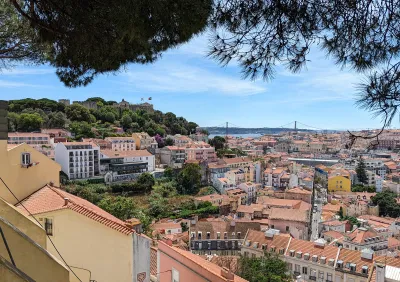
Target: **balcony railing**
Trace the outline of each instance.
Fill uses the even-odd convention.
[[[309,280],[317,281],[316,280],[316,276],[309,276]]]

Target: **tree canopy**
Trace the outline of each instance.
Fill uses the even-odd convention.
[[[263,1],[253,0],[217,0],[210,20],[213,36],[209,55],[224,66],[233,60],[237,60],[242,69],[244,77],[254,79],[261,77],[268,80],[274,77],[276,65],[282,65],[292,72],[297,72],[303,69],[308,61],[308,56],[312,48],[318,46],[341,67],[350,67],[358,72],[367,74],[365,81],[360,83],[358,105],[363,108],[370,110],[383,117],[385,127],[388,126],[400,107],[400,75],[399,12],[400,0],[381,1],[377,0],[345,1],[330,1],[314,0],[310,1],[274,0]]]
[[[178,186],[177,187],[179,193],[184,194],[196,194],[199,192],[201,181],[201,167],[197,164],[191,163],[187,163],[189,164],[185,164],[183,168],[179,173],[177,177]]]
[[[375,204],[379,205],[379,212],[380,216],[389,216],[395,218],[399,217],[400,215],[400,204],[397,203],[396,198],[396,194],[392,192],[387,191],[383,191],[385,192],[377,193],[375,196],[371,197],[372,202]]]
[[[366,172],[366,166],[364,160],[360,157],[357,165],[356,170],[358,181],[364,184],[365,184],[369,181],[368,180]]]
[[[204,30],[212,8],[212,0],[168,0],[164,1],[150,0],[83,1],[75,0],[66,1],[62,0],[45,1],[11,0],[2,2],[0,9],[0,21],[7,24],[0,27],[0,33],[6,35],[0,37],[0,61],[6,63],[21,59],[33,62],[46,62],[57,68],[56,72],[62,82],[69,87],[73,87],[86,85],[92,81],[96,75],[109,72],[115,72],[128,63],[150,63],[158,59],[163,51],[188,41],[194,35]]]
[[[122,109],[112,106],[117,102],[113,101],[106,101],[98,96],[85,100],[97,103],[97,108],[93,109],[89,109],[78,103],[74,103],[70,105],[65,105],[56,101],[48,99],[31,99],[9,100],[8,125],[9,131],[28,131],[37,130],[41,128],[68,128],[75,135],[77,140],[83,137],[88,138],[114,136],[116,127],[122,127],[127,134],[144,131],[153,136],[158,135],[163,141],[164,145],[173,145],[173,140],[169,138],[165,139],[161,138],[167,134],[188,134],[194,131],[198,125],[172,113],[165,114],[158,110],[152,111]]]
[[[251,282],[287,282],[292,281],[286,273],[287,271],[287,267],[286,263],[282,260],[274,253],[266,252],[263,257],[254,258],[250,258],[245,256],[241,256],[238,262],[238,268],[237,275]]]

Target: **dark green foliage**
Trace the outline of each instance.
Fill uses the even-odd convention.
[[[356,185],[354,185],[353,187],[352,185],[351,191],[354,192],[367,192],[372,193],[376,192],[376,188],[373,186]]]
[[[380,1],[376,0],[344,1],[325,1],[321,0],[303,1],[282,0],[276,1],[242,0],[236,1],[222,0],[216,2],[210,22],[214,33],[209,55],[223,65],[229,64],[230,60],[237,61],[242,68],[243,75],[252,79],[259,77],[270,80],[274,75],[276,66],[283,65],[292,72],[297,72],[306,67],[310,50],[317,45],[340,66],[347,66],[361,73],[369,74],[364,83],[359,86],[360,93],[359,106],[372,111],[383,117],[385,127],[389,125],[400,106],[399,76],[400,72],[400,64],[399,57],[400,53],[398,21],[399,11],[394,8],[400,5],[399,0]]]
[[[185,164],[183,168],[177,177],[178,186],[177,189],[180,194],[196,194],[199,192],[201,179],[201,169],[199,165],[198,164],[188,163],[190,164]]]
[[[392,192],[386,191],[384,192],[378,193],[373,197],[371,199],[373,203],[379,205],[379,210],[380,216],[389,216],[395,218],[399,217],[400,215],[400,205],[397,203],[396,198],[396,194]]]
[[[238,269],[236,274],[241,277],[251,282],[287,282],[292,281],[286,273],[287,271],[287,267],[286,263],[282,260],[275,253],[266,252],[263,257],[257,258],[252,258],[241,256],[238,262]]]
[[[364,160],[360,157],[357,165],[356,170],[358,181],[364,184],[365,184],[369,181],[368,180],[366,172],[366,168]]]
[[[237,148],[232,148],[234,149],[220,149],[216,151],[216,153],[219,158],[223,158],[226,155],[235,155],[236,157],[245,156],[246,156],[246,153],[241,150]]]
[[[176,177],[177,175],[177,174],[176,170],[172,169],[174,168],[168,167],[166,168],[165,169],[163,175],[165,178],[172,179]]]
[[[163,1],[149,0],[85,1],[75,0],[65,1],[61,0],[47,1],[9,0],[18,16],[15,25],[19,24],[35,35],[34,40],[42,42],[46,48],[39,49],[48,63],[57,68],[56,72],[62,82],[69,87],[73,87],[86,85],[92,81],[96,75],[104,73],[115,72],[128,63],[138,63],[142,64],[154,62],[164,51],[187,41],[205,28],[212,8],[212,0],[169,0]],[[19,39],[20,34],[16,33],[15,40]]]
[[[42,126],[44,122],[43,118],[37,113],[30,114],[28,113],[23,113],[18,116],[17,121],[17,130],[20,131],[29,131],[27,132],[35,131],[39,131]]]
[[[188,224],[186,222],[182,222],[180,223],[182,230],[182,232],[185,232],[189,230]]]
[[[128,133],[145,131],[152,136],[158,134],[163,137],[167,134],[186,134],[198,125],[188,121],[182,117],[177,117],[172,113],[163,114],[161,111],[148,112],[140,110],[134,112],[128,109],[119,109],[113,106],[114,101],[107,101],[98,97],[86,99],[86,101],[97,102],[98,109],[87,109],[82,105],[77,103],[67,106],[52,100],[46,99],[35,100],[33,99],[11,100],[9,103],[8,124],[9,131],[27,131],[40,129],[38,121],[28,116],[23,116],[23,122],[20,126],[18,122],[22,113],[29,114],[37,114],[42,118],[41,127],[46,128],[67,128],[76,135],[75,139],[86,138],[100,138],[116,136],[114,127],[122,127]],[[167,137],[166,142],[167,145],[173,145],[173,140]]]
[[[79,104],[75,103],[71,105],[70,105],[65,108],[65,112],[67,116],[67,118],[71,120],[72,121],[76,121],[91,122],[90,111],[85,107]]]
[[[119,196],[105,196],[98,204],[99,207],[118,218],[122,220],[126,220],[131,218],[134,217],[135,213],[135,206],[133,201],[131,198]]]
[[[142,173],[138,178],[136,181],[136,185],[138,185],[139,190],[146,192],[149,192],[155,184],[155,180],[153,176],[149,173]]]
[[[215,137],[209,140],[209,144],[214,147],[215,147],[216,150],[220,150],[225,148],[225,144],[226,142],[225,138],[224,138],[220,136],[215,136]]]
[[[344,214],[343,209],[344,208],[340,207],[338,214],[341,220],[344,216]]]
[[[172,138],[166,138],[165,141],[165,146],[173,146],[174,144],[174,142]]]

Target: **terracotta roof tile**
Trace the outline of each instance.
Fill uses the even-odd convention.
[[[247,241],[251,241],[251,245],[255,242],[259,243],[257,248],[261,250],[262,250],[262,244],[266,245],[267,250],[272,251],[274,250],[275,253],[279,253],[279,250],[282,249],[286,250],[287,247],[290,240],[291,240],[290,236],[287,236],[283,234],[274,235],[273,237],[266,237],[264,232],[253,230],[249,230],[245,239]]]
[[[16,205],[23,213],[27,214],[26,210],[22,207],[21,203],[28,209],[30,213],[34,215],[64,209],[70,209],[100,223],[127,235],[133,233],[133,230],[127,227],[123,221],[115,217],[93,204],[83,199],[57,188],[46,185],[42,188],[23,200],[18,204]]]
[[[269,217],[269,219],[274,220],[283,220],[301,222],[308,222],[309,218],[309,211],[307,210],[296,210],[295,213],[292,209],[280,208],[272,208]]]

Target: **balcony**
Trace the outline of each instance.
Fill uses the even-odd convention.
[[[316,276],[309,276],[309,280],[317,281],[316,280]]]
[[[334,282],[331,280],[327,280],[329,279],[325,280],[327,282]]]
[[[300,275],[300,272],[298,271],[294,271],[294,276],[296,276],[296,277]]]

